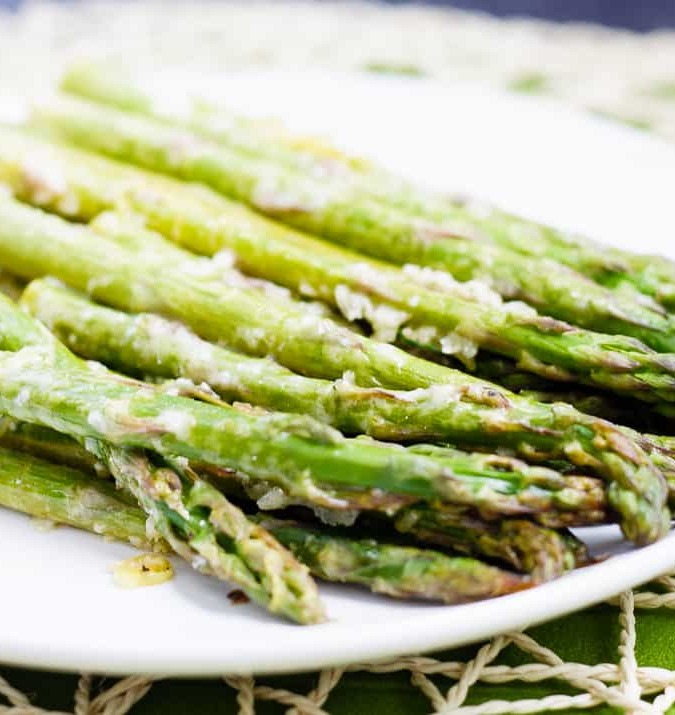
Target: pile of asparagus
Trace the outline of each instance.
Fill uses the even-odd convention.
[[[600,247],[485,206],[430,195],[377,167],[315,141],[186,97],[170,105],[138,80],[110,67],[80,64],[65,74],[62,95],[35,108],[23,126],[0,126],[0,260],[4,293],[0,298],[0,505],[154,549],[173,551],[202,572],[237,585],[251,600],[303,624],[326,618],[313,578],[356,583],[391,596],[459,603],[526,589],[591,561],[571,527],[618,522],[626,538],[641,546],[667,534],[675,493],[675,439],[668,437],[675,392],[675,264]]]

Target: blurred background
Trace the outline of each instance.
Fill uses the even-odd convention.
[[[413,3],[405,0],[0,0],[0,55],[0,87],[22,94],[51,86],[64,64],[85,56],[152,66],[174,65],[199,72],[260,68],[370,72],[464,83],[551,99],[675,140],[675,0],[430,0]]]
[[[675,27],[675,2],[671,0],[429,0],[413,3],[408,0],[384,0],[392,4],[423,4],[439,6],[448,6],[468,10],[487,12],[499,16],[523,16],[556,21],[566,21],[589,22],[639,31],[647,31],[665,27]],[[0,6],[16,9],[21,5],[22,0],[0,0]],[[134,0],[118,0],[123,3]],[[314,0],[319,3],[324,0]]]
[[[665,27],[675,27],[675,2],[671,0],[429,0],[413,3],[408,0],[383,0],[392,4],[423,4],[439,6],[449,6],[461,9],[486,12],[499,16],[523,16],[556,21],[566,21],[589,22],[639,31],[647,31]],[[21,5],[22,0],[0,0],[0,6],[15,9]],[[118,0],[122,2],[134,0]],[[314,0],[319,3],[324,0]],[[186,4],[192,0],[185,0]]]
[[[652,30],[661,27],[675,27],[675,2],[671,0],[432,0],[426,4],[450,6],[463,9],[489,12],[499,16],[526,16],[555,21],[577,21],[590,22],[640,31]],[[403,3],[407,0],[389,0],[395,3]]]

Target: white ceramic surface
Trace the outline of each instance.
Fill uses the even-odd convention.
[[[583,530],[583,537],[599,551],[621,554],[541,587],[492,601],[456,607],[401,603],[348,587],[321,587],[332,620],[323,626],[301,627],[282,622],[249,605],[233,607],[225,596],[229,589],[178,565],[176,579],[162,586],[126,591],[113,586],[109,567],[132,553],[129,548],[65,528],[42,533],[23,515],[0,511],[0,561],[4,585],[0,615],[0,661],[39,667],[116,673],[147,672],[181,675],[213,675],[225,672],[285,672],[425,651],[470,642],[549,619],[599,601],[675,568],[675,535],[642,550],[629,550],[614,527]],[[675,148],[640,133],[577,114],[555,104],[416,80],[289,72],[236,74],[215,78],[157,77],[157,83],[174,89],[183,80],[243,110],[281,117],[292,127],[325,134],[344,147],[377,159],[407,176],[439,189],[479,195],[513,209],[624,247],[674,254],[675,223],[671,195],[675,180]]]

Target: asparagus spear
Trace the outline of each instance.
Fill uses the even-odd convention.
[[[343,326],[349,326],[348,322],[326,304],[318,301],[297,298],[290,290],[275,283],[246,275],[234,267],[235,257],[230,251],[224,250],[217,253],[211,258],[196,255],[170,242],[159,234],[144,227],[142,217],[125,210],[124,212],[106,211],[100,214],[88,224],[92,230],[115,241],[119,245],[153,261],[159,256],[163,260],[170,260],[178,268],[192,276],[196,280],[221,282],[229,286],[258,294],[277,302],[282,302],[290,307],[309,311],[318,316],[324,316]]]
[[[455,603],[501,595],[525,588],[531,583],[527,579],[469,558],[450,557],[431,550],[390,546],[374,540],[354,539],[345,534],[329,535],[296,523],[259,517],[253,523],[247,522],[246,530],[252,532],[265,530],[294,552],[313,573],[324,579],[358,583],[392,596],[426,598]],[[43,461],[25,454],[20,455],[0,448],[0,505],[38,517],[126,541],[143,548],[162,548],[161,540],[149,541],[146,531],[146,517],[142,511],[109,483],[73,469]]]
[[[668,482],[670,507],[675,508],[675,453],[665,448],[650,432],[668,430],[669,420],[675,416],[675,411],[671,403],[660,403],[645,411],[638,401],[581,388],[561,390],[559,384],[515,370],[512,363],[497,359],[479,361],[478,372],[483,376],[509,388],[524,398],[551,404],[566,403],[586,414],[591,415],[616,423],[624,434],[641,446],[644,451],[649,454],[652,461],[665,476]]]
[[[484,521],[465,507],[446,507],[438,510],[422,504],[399,508],[392,516],[378,515],[379,522],[415,538],[419,543],[435,544],[479,558],[497,559],[522,572],[528,573],[538,581],[549,580],[590,561],[583,544],[566,531],[558,531],[521,519],[502,519],[498,521]],[[104,476],[108,473],[104,465],[72,438],[47,428],[3,418],[0,439],[2,447],[35,455],[47,460]],[[260,506],[270,507],[269,500],[264,501],[264,496],[270,489],[259,484],[251,485],[245,476],[234,474],[225,479],[219,478],[219,472],[206,466],[205,473],[220,490],[233,497],[258,500],[263,496]],[[317,517],[335,522],[340,521],[340,514],[331,510],[330,504],[317,510]],[[356,501],[353,495],[343,492],[338,497],[347,501]],[[286,495],[280,495],[279,504],[291,503]],[[359,512],[359,518],[371,513]],[[387,508],[393,510],[394,506],[390,503]],[[303,504],[311,508],[316,505]]]
[[[446,288],[450,293],[428,290],[419,282],[429,278],[408,279],[397,270],[284,229],[246,212],[243,208],[196,198],[192,191],[167,201],[167,193],[149,198],[147,187],[125,195],[150,221],[161,224],[162,230],[176,239],[208,253],[208,245],[234,249],[248,272],[264,272],[266,278],[281,281],[314,294],[337,305],[351,319],[365,317],[375,326],[377,337],[391,340],[397,336],[401,323],[408,323],[401,332],[412,339],[419,339],[420,327],[427,333],[430,326],[434,345],[471,361],[479,346],[516,358],[525,369],[566,380],[576,379],[620,391],[637,391],[646,399],[672,399],[675,395],[675,358],[657,354],[629,337],[594,334],[539,315],[522,304],[508,304],[502,307],[485,305],[466,295],[467,287],[455,284]]]
[[[605,287],[619,301],[613,305],[628,306],[632,303],[653,310],[659,311],[659,304],[670,310],[675,306],[675,262],[662,256],[643,255],[600,244],[588,238],[557,230],[549,226],[517,216],[479,202],[457,200],[446,204],[449,210],[463,216],[465,222],[498,244],[527,257],[543,259],[549,258],[572,269]]]
[[[0,446],[8,450],[22,452],[44,460],[64,465],[80,471],[93,472],[105,476],[109,475],[106,467],[90,452],[69,436],[41,426],[28,423],[22,423],[4,416],[0,420]]]
[[[443,417],[447,407],[434,401],[434,389],[399,395],[399,404],[391,398],[397,396],[380,389],[361,388],[349,382],[335,382],[298,376],[267,359],[251,358],[231,352],[202,340],[181,325],[151,314],[133,316],[97,305],[51,279],[32,281],[24,294],[22,304],[81,357],[97,360],[128,373],[135,371],[157,377],[186,377],[197,383],[205,382],[228,401],[243,401],[270,409],[309,415],[351,434],[363,433],[385,440],[448,438]],[[485,473],[495,468],[516,475],[545,473],[510,458],[443,450],[442,454],[455,471],[461,462],[468,473]],[[571,517],[589,520],[596,518],[587,513]],[[555,519],[566,518],[556,514]]]
[[[555,530],[566,523],[558,521],[561,516],[548,512],[539,516],[545,521],[551,517],[549,527],[519,518],[504,518],[494,521],[482,520],[473,509],[460,506],[414,504],[408,507],[389,502],[385,514],[373,512],[373,503],[365,504],[367,510],[359,510],[359,501],[346,490],[335,495],[354,504],[357,509],[343,516],[329,505],[319,508],[309,503],[298,503],[309,508],[322,522],[332,525],[355,525],[377,533],[380,540],[387,540],[392,529],[413,538],[418,545],[435,544],[467,555],[499,561],[519,571],[527,573],[536,581],[546,581],[560,576],[578,566],[586,565],[592,561],[585,546],[565,528]],[[256,499],[260,509],[277,510],[295,503],[276,487],[272,492],[262,483],[250,484],[243,475],[232,474],[226,481],[219,480],[220,487],[233,496]],[[595,514],[587,514],[584,523],[593,523],[596,519],[603,520],[602,511]],[[206,465],[205,471],[217,479],[218,473]]]
[[[603,293],[590,283],[586,283],[593,297],[606,303],[610,313],[617,308],[625,313],[627,318],[638,305],[661,314],[675,305],[675,263],[666,257],[638,254],[601,244],[586,237],[572,234],[507,212],[481,202],[458,198],[435,200],[407,186],[397,194],[397,201],[430,221],[454,220],[459,233],[469,239],[492,242],[524,257],[532,258],[543,267],[548,263],[557,267],[566,266],[579,276],[584,276],[607,290]],[[633,315],[640,315],[639,308]],[[381,183],[379,176],[375,181]]]
[[[373,591],[400,598],[420,598],[455,603],[467,602],[512,592],[530,586],[527,580],[467,558],[446,556],[436,551],[412,547],[381,544],[377,540],[368,538],[352,539],[345,531],[313,529],[297,522],[281,521],[265,517],[260,522],[302,562],[307,564],[316,576],[325,580],[366,585]]]
[[[281,547],[260,528],[247,525],[244,515],[204,481],[183,477],[182,481],[172,469],[155,469],[144,455],[133,450],[112,448],[91,433],[78,435],[88,439],[86,446],[102,459],[119,484],[130,489],[141,502],[159,531],[178,553],[195,565],[205,563],[217,577],[237,582],[251,598],[277,612],[303,623],[322,621],[323,611],[315,586],[306,573]],[[1,353],[8,358],[32,351],[58,375],[71,373],[76,381],[78,373],[89,373],[97,367],[83,365],[37,321],[21,311],[3,293],[0,297],[0,344],[3,350],[18,351]],[[44,389],[43,377],[38,374],[33,376],[32,384],[14,395],[20,404]],[[230,553],[218,543],[218,537],[227,539]],[[57,399],[51,406],[57,410],[66,406]],[[4,414],[12,416],[11,410],[3,410]],[[208,510],[208,522],[204,517],[204,510]]]
[[[27,454],[18,454],[2,446],[0,450],[0,504],[36,517],[70,525],[95,532],[104,536],[130,542],[135,546],[146,549],[161,548],[161,541],[148,530],[146,515],[133,504],[133,500],[116,490],[112,483],[91,477],[80,471],[66,466],[57,466]]]
[[[31,282],[22,297],[22,305],[82,357],[99,361],[124,372],[164,378],[188,378],[196,384],[206,383],[227,401],[243,401],[269,409],[310,415],[349,434],[367,434],[386,441],[449,439],[452,435],[447,418],[450,396],[439,386],[405,392],[360,387],[348,378],[332,381],[298,375],[266,358],[255,358],[236,353],[203,340],[179,323],[148,313],[132,315],[99,305],[52,279],[39,279]]]
[[[353,172],[372,172],[376,169],[365,159],[349,156],[319,138],[294,135],[286,131],[279,121],[262,120],[240,115],[223,106],[210,103],[201,98],[194,98],[185,93],[172,92],[169,96],[125,70],[102,63],[80,62],[69,67],[62,77],[61,88],[67,92],[81,97],[193,130],[203,136],[223,142],[233,148],[251,155],[271,159],[291,168],[315,172],[319,175],[337,173],[350,176]]]
[[[176,553],[193,565],[196,570],[237,584],[253,600],[274,613],[280,613],[300,623],[317,623],[326,619],[315,585],[304,568],[262,527],[249,521],[243,513],[211,485],[195,476],[188,468],[179,473],[164,465],[156,466],[140,451],[116,448],[101,441],[88,439],[85,443],[89,450],[106,464],[119,486],[128,490],[137,499],[157,530]]]
[[[454,472],[449,461],[404,452],[400,447],[343,438],[339,433],[309,418],[278,413],[253,414],[249,409],[215,406],[163,393],[154,387],[106,372],[100,364],[82,365],[39,324],[0,295],[0,319],[9,316],[0,340],[16,347],[24,337],[23,324],[12,329],[12,316],[18,313],[34,334],[47,333],[52,341],[45,346],[31,344],[15,353],[0,354],[0,403],[6,403],[5,411],[10,417],[47,426],[82,439],[93,438],[129,447],[147,448],[241,471],[254,479],[277,480],[292,497],[310,498],[323,487],[379,489],[415,499],[475,505],[489,513],[518,513],[559,508],[564,510],[587,509],[598,502],[593,490],[569,490],[552,472],[533,469],[501,480],[503,465],[477,473],[474,462],[456,459]],[[53,384],[49,392],[40,388],[50,380]]]
[[[524,299],[549,314],[604,333],[629,335],[648,342],[661,352],[675,351],[675,325],[668,316],[640,304],[620,293],[614,294],[562,265],[523,256],[497,245],[458,239],[457,221],[435,224],[382,204],[348,182],[322,179],[319,189],[314,178],[200,138],[181,129],[77,100],[64,100],[41,109],[34,121],[86,147],[166,173],[207,184],[227,196],[245,202],[298,228],[311,231],[360,251],[400,263],[417,263],[447,270],[461,280],[489,278],[506,297]]]
[[[535,580],[546,581],[561,575],[577,566],[588,564],[590,559],[585,546],[570,533],[546,528],[523,519],[503,519],[498,522],[482,523],[470,514],[456,510],[434,510],[420,506],[413,506],[400,511],[393,519],[394,528],[401,533],[410,535],[420,542],[441,546],[465,553],[482,555],[505,562],[517,570],[531,574]]]
[[[663,402],[655,403],[646,410],[641,402],[627,395],[615,395],[594,390],[590,387],[562,385],[558,382],[520,370],[513,361],[501,357],[485,356],[476,361],[475,374],[500,386],[527,398],[546,403],[565,402],[576,407],[579,411],[597,416],[620,425],[628,425],[641,432],[668,431],[668,422],[675,414],[675,406],[671,403]],[[413,350],[413,354],[430,360],[431,354],[425,351]]]
[[[507,311],[508,332],[516,343],[527,335],[534,339],[540,333],[539,337],[532,344],[532,351],[543,357],[550,358],[556,362],[565,362],[570,358],[574,364],[580,361],[593,371],[587,376],[595,382],[605,383],[609,381],[614,388],[637,389],[646,397],[652,394],[648,387],[670,391],[671,376],[667,374],[669,357],[647,354],[644,348],[631,342],[629,354],[622,355],[612,349],[622,347],[616,343],[620,339],[606,336],[596,336],[593,340],[602,343],[595,346],[600,350],[590,350],[584,347],[586,335],[581,336],[576,330],[555,335],[546,331],[562,329],[560,325],[554,322],[537,323],[538,327],[526,324],[533,320],[532,316],[519,318]],[[169,203],[164,202],[156,196],[149,197],[147,188],[133,194],[142,203],[146,212],[155,212],[158,208],[162,220],[169,220],[170,225],[167,230],[174,230],[176,221],[182,222],[189,235],[195,236],[199,239],[213,242],[214,238],[218,241],[218,236],[213,237],[208,231],[203,233],[204,220],[200,210],[196,219],[197,223],[194,227],[185,205],[179,206],[175,196]],[[5,169],[19,191],[26,188],[25,162],[26,152],[30,147],[37,148],[30,140],[27,145],[16,136],[12,134],[10,143],[2,153]],[[95,185],[100,179],[100,171],[94,182],[88,182],[84,189],[79,175],[74,177],[73,194],[57,195],[56,208],[65,203],[71,208],[78,202],[83,206],[90,206],[93,200],[91,195],[95,194],[99,203],[104,201],[105,196],[101,195]],[[275,259],[261,263],[270,267],[279,263],[282,267],[290,265],[284,256],[291,250],[279,250],[269,253],[272,241],[262,240],[256,250],[269,258]],[[400,373],[401,353],[390,353],[384,355],[385,350],[381,346],[367,345],[378,354],[375,360],[367,359],[378,365],[388,362],[393,367],[392,363],[399,363],[396,371]],[[541,364],[530,353],[519,351],[519,356],[529,369],[542,371],[548,375],[552,372],[550,365]],[[118,200],[123,195],[130,201],[129,195],[124,193],[129,186],[128,180],[116,182],[114,192],[110,181],[106,181],[107,191],[116,195]],[[459,351],[470,348],[473,344],[465,336],[459,335],[447,342],[458,347]],[[34,187],[28,189],[28,197],[39,202],[44,200],[44,189],[39,189],[37,195]],[[449,304],[447,299],[435,308],[440,320],[447,320],[447,316],[443,309]],[[308,330],[302,330],[307,324],[307,318],[303,321],[294,321],[294,330],[303,333],[306,341]],[[430,365],[417,362],[416,372],[430,374]],[[352,361],[366,352],[362,341],[357,353],[352,349]],[[475,338],[475,325],[464,320],[462,324]],[[315,319],[312,332],[325,331],[325,326]],[[83,174],[90,163],[85,160],[77,168],[76,173]],[[652,374],[651,368],[639,369],[639,363],[650,363],[656,367],[656,373]],[[419,298],[420,286],[415,286],[409,301],[414,301]],[[61,163],[57,171],[69,171],[71,165]],[[15,159],[7,161],[7,155],[12,153],[12,149],[18,149],[18,157],[15,152]],[[309,252],[295,249],[295,261],[298,255],[306,257]],[[238,336],[248,340],[247,345],[244,349],[251,349],[250,334]],[[556,377],[567,377],[565,370],[555,370]],[[307,365],[306,353],[302,353],[302,360],[305,365],[304,369],[311,369],[311,365]],[[183,194],[183,198],[188,199],[195,198],[191,191]],[[351,337],[347,334],[335,339],[342,341],[348,341]],[[470,310],[474,311],[482,309],[476,304],[472,302]],[[484,327],[488,326],[495,316],[490,314]],[[246,221],[240,233],[247,236]],[[296,355],[295,361],[297,369],[303,369],[300,365]],[[439,375],[431,376],[432,381],[439,381]],[[358,366],[353,366],[359,378]],[[60,154],[61,160],[65,156],[62,149]],[[252,349],[260,350],[262,346],[258,345]],[[324,352],[323,363],[328,356]],[[391,318],[391,310],[386,317]],[[633,361],[634,358],[639,358],[639,362]],[[138,178],[132,171],[131,176]],[[635,368],[634,374],[628,373]],[[569,344],[570,350],[564,347]],[[450,304],[458,302],[450,300]],[[463,317],[467,319],[471,313]],[[238,347],[242,347],[240,339]],[[197,317],[192,313],[193,320]],[[497,315],[497,321],[502,320]],[[175,215],[171,215],[172,208]],[[438,297],[437,293],[431,297]],[[243,302],[238,299],[237,304]],[[619,373],[612,372],[619,369]],[[115,170],[121,169],[115,166]],[[198,202],[202,209],[202,203]],[[471,324],[473,328],[467,328]],[[581,341],[579,345],[577,339]],[[285,348],[289,348],[288,343]]]
[[[175,315],[215,340],[224,339],[234,348],[257,355],[275,354],[283,363],[301,371],[338,378],[348,369],[364,384],[381,384],[406,389],[447,381],[454,373],[427,361],[412,358],[403,351],[365,338],[306,311],[293,310],[284,302],[266,300],[250,291],[211,282],[202,283],[190,273],[178,270],[173,260],[164,261],[158,254],[152,263],[137,259],[135,253],[95,235],[81,227],[73,226],[3,198],[0,203],[3,216],[2,235],[2,261],[7,266],[12,265],[23,277],[30,278],[48,273],[121,307],[139,310],[155,310]],[[464,375],[462,383],[484,388],[484,383]],[[495,400],[495,395],[484,390],[483,398],[488,403]],[[49,239],[46,243],[36,234],[36,229]],[[8,155],[0,150],[0,165]],[[175,298],[184,291],[180,301]],[[159,278],[167,275],[166,283]]]
[[[223,108],[185,98],[166,102],[164,97],[132,75],[106,65],[86,63],[73,66],[62,79],[62,89],[79,96],[186,128],[242,152],[303,172],[349,179],[365,194],[434,224],[451,224],[455,238],[480,239],[526,256],[557,261],[556,271],[561,272],[561,263],[615,290],[605,293],[587,284],[582,293],[589,306],[586,326],[609,332],[607,327],[600,327],[595,321],[607,319],[617,309],[630,321],[630,315],[647,317],[649,313],[640,311],[638,305],[658,310],[640,291],[657,298],[670,308],[675,304],[675,263],[661,258],[642,256],[601,245],[507,213],[474,201],[452,201],[420,190],[408,182],[362,159],[345,155],[332,147],[292,137],[279,130],[270,131],[268,125],[236,115]],[[511,271],[502,276],[513,289],[524,291],[533,302],[552,315],[561,305],[559,299],[551,301],[538,286],[520,282],[521,277]],[[574,296],[578,304],[570,306],[577,320],[559,312],[558,317],[576,322],[585,306],[578,306],[580,296]],[[579,279],[570,271],[565,277],[573,282]],[[541,282],[549,276],[534,272]]]
[[[422,534],[426,539],[435,534],[436,541],[445,545],[451,544],[470,552],[486,553],[490,556],[507,560],[520,568],[530,569],[538,578],[550,578],[561,573],[571,567],[576,559],[581,558],[578,545],[571,545],[569,541],[553,532],[519,521],[515,521],[494,526],[487,525],[458,511],[445,509],[435,512],[427,507],[409,507],[396,521],[397,528],[403,531]],[[54,439],[44,430],[35,434],[35,426],[28,429],[20,425],[13,430],[6,431],[14,437],[14,446],[27,438],[29,445],[34,445],[37,437],[43,445],[54,444]],[[474,471],[481,469],[484,473],[489,465],[488,457],[477,455]],[[131,483],[141,500],[149,500],[147,486],[138,493],[138,482]],[[56,454],[63,456],[65,449],[64,441],[56,439]],[[503,469],[508,461],[513,469],[513,461],[500,457],[498,468]],[[111,463],[108,455],[108,466],[115,470],[115,461]],[[85,461],[76,451],[76,461]],[[147,476],[142,481],[153,483],[151,477]],[[171,532],[167,532],[164,524],[166,537],[171,539]],[[161,513],[155,516],[162,525]],[[463,455],[468,464],[471,455]],[[148,509],[152,513],[152,499]],[[121,483],[129,485],[128,478]],[[171,483],[176,483],[175,476]]]
[[[540,402],[554,404],[560,402],[570,404],[583,413],[596,416],[617,424],[627,437],[635,441],[648,453],[655,464],[667,478],[670,494],[671,505],[675,505],[675,454],[664,448],[658,439],[649,433],[668,430],[669,422],[675,415],[675,410],[671,403],[660,403],[645,411],[638,401],[626,398],[581,388],[562,390],[559,384],[518,371],[511,362],[499,359],[484,360],[479,361],[477,372],[482,376],[515,391],[519,396]]]
[[[193,204],[180,210],[175,204],[168,210],[155,200],[149,206],[141,196],[142,212],[168,235],[198,251],[211,252],[220,247],[236,250],[244,269],[328,301],[349,320],[365,319],[372,324],[375,338],[389,342],[397,338],[405,344],[417,344],[421,341],[432,350],[449,353],[473,367],[478,345],[517,357],[521,369],[560,380],[578,380],[622,392],[635,389],[645,400],[670,399],[670,356],[657,356],[630,339],[596,335],[574,330],[569,326],[542,318],[520,303],[501,304],[498,296],[476,283],[456,284],[449,277],[409,266],[402,272],[358,255],[330,248],[321,242],[302,236],[291,245],[282,238],[285,232],[275,225],[260,226],[260,218],[252,221],[258,229],[257,247],[251,259],[253,227],[249,223],[243,227],[235,214],[232,222],[221,223],[225,213],[218,210],[220,229],[206,228],[206,234],[199,231],[207,224]],[[153,257],[163,253],[156,234],[136,228],[135,240],[130,238],[128,231],[133,229],[135,219],[106,221],[105,235],[125,246],[133,244],[138,252],[145,241],[153,248]],[[248,287],[239,274],[233,273],[227,281],[230,285]],[[626,364],[622,365],[619,352],[635,360],[630,375]],[[664,375],[650,376],[645,374],[655,362],[657,374],[665,368]],[[183,253],[183,266],[190,265],[189,254]],[[525,353],[518,346],[521,342],[529,344]],[[176,247],[168,247],[167,256],[175,254]]]
[[[149,385],[91,369],[54,367],[52,358],[41,348],[29,347],[14,353],[0,353],[0,409],[15,419],[37,423],[83,439],[93,438],[121,446],[153,449],[165,455],[176,454],[199,463],[210,463],[249,475],[251,479],[276,483],[293,498],[312,501],[313,493],[322,490],[329,495],[331,488],[381,490],[419,501],[472,505],[489,518],[501,514],[525,514],[543,511],[575,511],[593,509],[598,502],[598,492],[572,487],[546,470],[511,473],[506,480],[498,467],[473,474],[471,460],[456,460],[454,473],[446,461],[407,452],[400,447],[343,438],[339,433],[306,417],[277,413],[255,414],[248,410],[209,405],[186,398],[163,394]],[[643,529],[650,535],[660,534],[662,505],[658,506],[659,526],[655,524],[650,503],[643,504],[635,516],[637,539]]]
[[[525,456],[544,459],[564,455],[572,461],[591,468],[610,482],[610,502],[615,509],[630,520],[649,503],[650,522],[658,521],[657,534],[665,527],[663,480],[644,453],[609,424],[584,416],[565,406],[546,407],[501,394],[492,386],[332,326],[328,321],[259,301],[235,291],[223,293],[224,287],[197,285],[168,266],[155,272],[103,239],[89,242],[86,230],[5,200],[0,205],[3,220],[0,224],[0,261],[25,277],[52,273],[121,307],[173,312],[214,335],[243,337],[250,351],[265,349],[316,374],[327,376],[350,369],[372,383],[379,379],[414,387],[444,380],[449,386],[435,396],[448,401],[445,417],[459,444],[491,442],[511,446]],[[482,402],[486,409],[471,408]],[[251,332],[252,322],[259,330]],[[626,533],[637,533],[631,526]]]

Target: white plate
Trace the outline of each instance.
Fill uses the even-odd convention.
[[[322,586],[331,621],[316,627],[298,627],[274,618],[251,606],[232,606],[225,596],[229,589],[179,566],[176,579],[159,587],[126,591],[114,587],[108,568],[131,553],[129,548],[65,528],[43,534],[21,515],[1,511],[0,516],[0,558],[4,586],[0,619],[0,656],[4,662],[49,668],[109,672],[148,672],[178,675],[294,671],[455,646],[526,626],[593,604],[675,568],[675,535],[640,551],[629,550],[614,527],[585,530],[583,536],[599,550],[621,552],[618,556],[535,589],[499,599],[466,606],[446,607],[396,602],[347,587]],[[300,73],[249,73],[221,77],[215,82],[185,77],[242,109],[280,116],[293,127],[323,132],[346,147],[371,156],[409,176],[439,188],[474,193],[512,208],[626,247],[675,254],[668,241],[675,233],[671,194],[675,181],[675,149],[648,136],[573,113],[557,105],[424,81]]]

